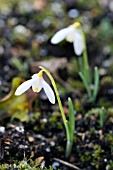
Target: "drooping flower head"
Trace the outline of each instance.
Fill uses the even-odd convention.
[[[52,45],[53,44],[57,44],[63,40],[65,39],[69,42],[73,42],[73,44],[74,50],[76,55],[81,55],[84,49],[84,43],[83,36],[80,29],[81,26],[79,22],[75,22],[74,24],[67,27],[63,29],[62,29],[55,34],[51,40]]]
[[[38,73],[33,75],[31,79],[26,81],[20,85],[17,89],[15,93],[16,96],[20,95],[26,91],[31,87],[33,88],[31,89],[35,92],[40,92],[42,88],[43,88],[50,102],[53,104],[55,103],[55,97],[54,93],[52,89],[49,85],[43,78],[43,72],[42,70]]]

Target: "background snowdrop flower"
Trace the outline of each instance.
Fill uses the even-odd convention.
[[[84,49],[84,41],[82,33],[80,29],[81,26],[79,22],[75,22],[74,24],[67,27],[63,29],[62,29],[55,34],[51,40],[52,45],[53,44],[57,44],[63,40],[65,39],[69,42],[73,42],[73,43],[75,54],[80,55],[81,55]]]
[[[35,92],[41,92],[39,91],[43,88],[50,102],[53,104],[55,103],[55,97],[54,93],[52,89],[46,82],[43,78],[43,71],[41,70],[38,74],[34,74],[31,79],[26,81],[20,85],[17,89],[15,93],[16,96],[20,95],[26,91],[31,87],[33,88],[31,89]]]

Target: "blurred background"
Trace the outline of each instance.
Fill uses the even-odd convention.
[[[95,64],[101,68],[100,72],[103,76],[106,72],[103,68],[109,67],[112,76],[113,66],[113,31],[112,27],[113,23],[113,0],[87,0],[87,2],[84,0],[26,0],[0,0],[0,74],[1,98],[8,93],[11,81],[14,77],[19,76],[23,78],[27,79],[34,73],[38,72],[38,66],[42,65],[48,68],[53,74],[57,74],[62,80],[67,81],[67,75],[69,76],[73,74],[75,79],[78,71],[76,60],[78,56],[75,56],[72,44],[64,41],[57,45],[52,45],[50,40],[55,33],[59,30],[77,21],[81,23],[84,31],[86,35],[87,43],[88,54],[91,67],[94,67]]]

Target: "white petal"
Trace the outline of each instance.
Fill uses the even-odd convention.
[[[53,91],[51,87],[46,83],[44,79],[43,80],[43,87],[46,94],[49,100],[52,104],[55,104],[55,96]]]
[[[73,25],[71,25],[68,27],[69,31],[66,37],[66,40],[69,42],[73,42],[74,40],[75,32],[76,30]]]
[[[36,78],[34,75],[32,86],[32,90],[35,92],[39,92],[42,88],[42,84],[43,78],[41,77],[36,76]]]
[[[37,73],[33,75],[32,78],[32,79],[36,78],[38,74]]]
[[[67,35],[69,30],[67,29],[69,28],[65,28],[63,29],[62,29],[55,34],[51,40],[52,45],[53,44],[56,44],[60,42],[65,39]]]
[[[76,30],[76,31],[73,44],[74,46],[74,50],[77,55],[81,55],[83,53],[84,47],[84,43],[82,35],[80,31],[78,30]]]
[[[31,79],[27,81],[26,81],[20,85],[17,89],[15,93],[16,96],[20,95],[29,89],[32,85],[33,80]]]

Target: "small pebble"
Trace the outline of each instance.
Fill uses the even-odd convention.
[[[45,123],[47,122],[47,119],[45,118],[44,117],[41,121]]]
[[[3,133],[5,132],[5,127],[1,126],[0,127],[0,132]]]
[[[51,151],[50,148],[46,148],[46,152],[50,152]]]
[[[30,142],[34,142],[35,141],[34,137],[30,136],[28,136],[29,143]]]
[[[45,144],[45,142],[42,142],[41,145],[44,146]]]
[[[104,161],[105,162],[109,161],[105,158]]]
[[[9,150],[9,146],[7,146],[3,147],[7,150]]]
[[[24,131],[24,127],[22,126],[18,126],[15,128],[18,132],[23,133]]]
[[[22,25],[17,25],[19,26],[15,26],[14,29],[14,33],[19,34],[26,36],[27,35],[28,36],[30,32],[29,31],[26,27]]]
[[[23,144],[19,145],[20,150],[21,149],[25,149],[29,147],[26,145],[21,145]]]
[[[50,144],[51,146],[55,146],[55,142],[53,141],[51,141]]]
[[[60,163],[58,162],[53,162],[52,166],[54,170],[57,170],[60,165]]]
[[[78,17],[79,13],[77,9],[71,9],[70,11],[69,9],[68,15],[70,18],[74,18]]]

